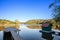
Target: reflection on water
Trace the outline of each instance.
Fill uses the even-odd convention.
[[[31,29],[26,27],[26,25],[22,25],[20,29],[21,29],[20,34],[23,38],[25,40],[40,40],[40,39],[41,35],[40,37],[41,33],[39,33],[39,29]]]
[[[26,27],[28,25],[21,24],[19,29],[21,30],[19,33],[19,34],[23,39],[24,40],[45,40],[43,39],[50,40],[60,40],[60,36],[51,34],[43,33],[39,32],[40,29],[33,29]],[[1,30],[0,35],[0,40],[3,40],[3,32]]]
[[[42,38],[49,40],[53,40],[53,38],[52,33],[46,33],[42,32]]]
[[[21,32],[20,30],[20,35],[23,39],[24,40],[45,40],[43,39],[50,40],[59,40],[60,38],[60,36],[55,35],[51,34],[41,33],[38,31],[41,29],[33,29],[26,27],[28,25],[21,25],[20,28]]]

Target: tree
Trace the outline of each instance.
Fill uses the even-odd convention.
[[[55,18],[56,22],[60,22],[60,5],[56,4],[59,3],[60,3],[60,0],[56,0],[48,6],[50,7],[48,8],[52,8],[53,9],[52,13],[53,11],[54,20]]]

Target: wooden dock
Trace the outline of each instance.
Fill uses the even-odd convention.
[[[15,28],[7,28],[4,30],[5,33],[7,33],[10,35],[8,32],[10,32],[12,36],[5,35],[5,36],[3,35],[4,36],[3,38],[4,40],[8,40],[11,39],[11,40],[22,40],[22,37],[20,37],[20,35],[18,34],[19,30]],[[3,34],[4,34],[4,33]],[[7,37],[8,36],[8,37]],[[5,37],[5,38],[4,38]],[[10,38],[9,37],[10,37]],[[11,38],[12,37],[12,38]],[[9,38],[9,39],[8,38]]]

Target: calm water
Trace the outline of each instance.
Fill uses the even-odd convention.
[[[26,26],[28,25],[21,24],[19,29],[21,30],[19,33],[19,34],[23,39],[24,40],[46,40],[44,39],[49,40],[49,39],[52,40],[60,40],[60,36],[56,35],[53,35],[49,34],[51,35],[47,34],[47,35],[44,33],[40,33],[39,30],[41,29],[31,29],[27,27]],[[0,40],[3,40],[3,31],[1,31],[0,34]],[[44,36],[45,36],[45,37],[44,38]]]

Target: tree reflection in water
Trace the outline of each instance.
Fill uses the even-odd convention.
[[[42,32],[42,38],[46,39],[47,40],[53,40],[53,38],[52,33],[48,33]]]

